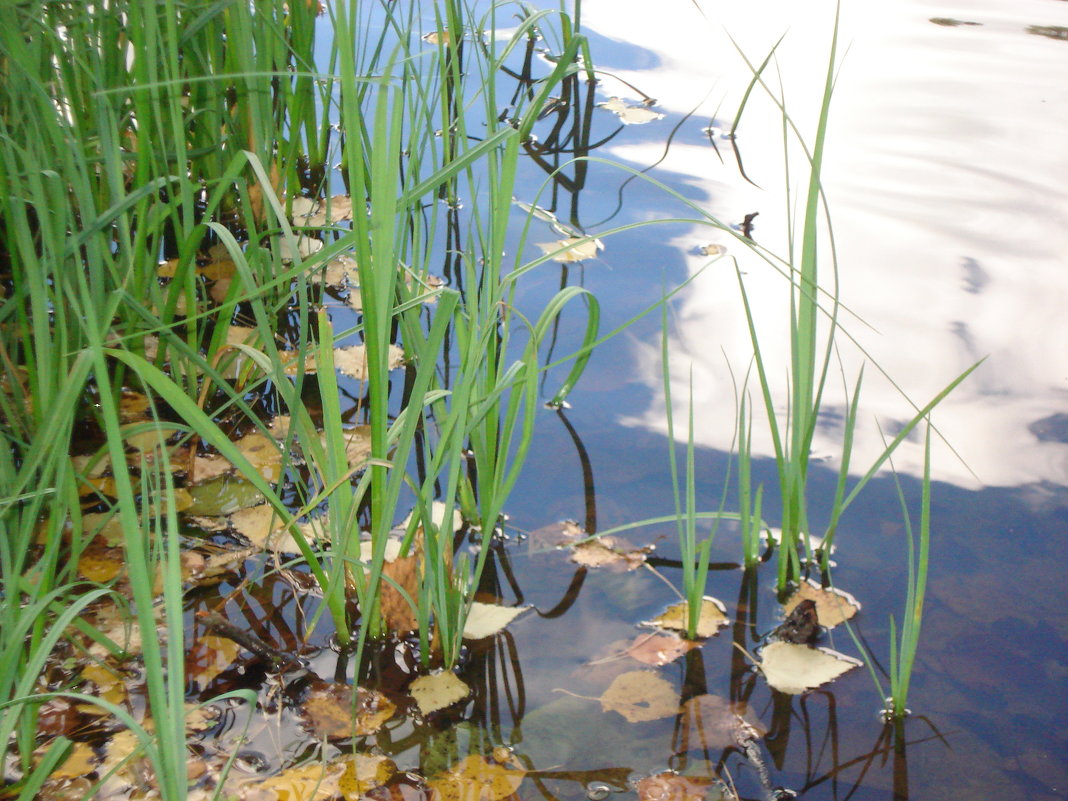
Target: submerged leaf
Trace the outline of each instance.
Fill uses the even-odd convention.
[[[683,776],[671,771],[665,771],[636,781],[635,788],[639,801],[705,801],[708,791],[715,783],[712,779],[694,776]]]
[[[203,689],[217,676],[228,668],[238,656],[242,647],[229,638],[209,634],[200,637],[192,644],[186,654],[185,667],[187,677],[196,680]]]
[[[409,692],[416,702],[422,715],[427,715],[461,701],[470,694],[470,688],[451,671],[445,670],[434,674],[416,678],[409,687]]]
[[[817,687],[836,678],[863,663],[855,659],[826,648],[814,648],[804,645],[782,642],[771,642],[763,650],[760,668],[770,686],[783,693],[798,694]]]
[[[638,636],[635,640],[626,650],[626,654],[637,661],[653,666],[661,666],[671,662],[693,649],[699,647],[699,643],[694,641],[686,640],[674,635],[644,634]]]
[[[505,628],[510,622],[529,608],[529,606],[509,607],[478,602],[473,602],[464,625],[463,638],[470,640],[482,639],[493,635]]]
[[[683,715],[689,726],[683,729],[683,751],[699,747],[705,750],[716,750],[738,745],[742,742],[760,738],[766,734],[766,730],[746,702],[732,702],[713,694],[702,694],[689,699],[682,708]],[[692,731],[698,742],[691,745],[688,741]]]
[[[615,711],[631,722],[649,721],[674,716],[679,711],[679,699],[675,687],[653,671],[639,670],[618,675],[600,698],[601,707],[606,711]]]
[[[705,597],[702,601],[696,632],[696,637],[705,638],[716,635],[720,629],[729,623],[723,604],[714,598]],[[651,626],[683,632],[687,631],[688,611],[688,603],[684,601],[671,606],[661,615],[649,621],[645,621],[642,625]]]

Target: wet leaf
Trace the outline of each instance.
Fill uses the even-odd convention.
[[[717,750],[737,745],[741,742],[761,738],[767,731],[746,702],[731,702],[714,694],[701,694],[690,699],[682,706],[682,713],[688,725],[683,731],[683,751],[700,747],[705,750]],[[688,741],[692,732],[698,742],[691,745]]]
[[[335,367],[343,374],[359,380],[367,380],[367,364],[365,347],[361,345],[353,345],[334,349],[334,356]],[[396,369],[404,365],[404,352],[402,348],[391,344],[389,348],[388,363],[388,369]]]
[[[554,549],[571,544],[575,541],[586,537],[586,533],[578,523],[574,521],[568,520],[544,526],[528,533],[529,548],[534,551],[541,550]]]
[[[396,764],[385,755],[377,755],[356,753],[340,760],[344,766],[344,770],[339,780],[340,795],[347,801],[360,801],[369,791],[386,784],[397,772]]]
[[[510,622],[531,607],[509,607],[478,602],[473,602],[465,623],[463,634],[464,639],[475,640],[489,637],[504,629]]]
[[[84,742],[75,742],[65,761],[49,775],[51,779],[73,779],[85,776],[95,770],[99,759],[91,746]]]
[[[284,526],[281,519],[270,504],[260,504],[236,512],[230,515],[231,524],[236,531],[248,540],[254,546],[261,550],[267,550],[279,553],[299,553],[300,551],[293,536]],[[325,528],[321,522],[298,522],[298,529],[312,545],[318,540]]]
[[[567,263],[578,262],[595,258],[598,251],[604,249],[603,243],[598,239],[585,239],[581,237],[568,237],[559,241],[547,243],[537,243],[538,247],[546,254],[555,253],[551,260],[558,262]],[[557,253],[562,247],[567,249]]]
[[[358,688],[358,703],[354,708],[351,685],[324,682],[313,689],[303,704],[302,715],[310,731],[316,736],[331,739],[345,739],[373,734],[394,714],[396,706],[383,695],[376,691]]]
[[[666,771],[638,780],[635,784],[635,788],[639,801],[705,801],[709,790],[714,784],[713,780],[694,776],[683,776],[671,771]]]
[[[855,659],[826,648],[814,648],[804,645],[782,642],[771,642],[763,650],[760,668],[770,686],[783,693],[798,694],[817,687],[834,679],[863,663]]]
[[[445,670],[440,672],[416,678],[409,687],[409,693],[414,699],[421,713],[427,715],[452,705],[466,698],[470,693],[470,688],[451,671]]]
[[[111,669],[104,663],[95,662],[86,665],[82,670],[82,679],[90,681],[97,687],[93,695],[104,700],[117,705],[123,704],[128,700],[127,680],[119,671]]]
[[[279,774],[260,781],[245,783],[241,790],[242,801],[327,801],[336,797],[340,791],[340,780],[345,771],[344,765],[340,762],[332,763],[312,763],[289,768]]]
[[[860,605],[852,595],[843,591],[831,588],[824,589],[808,580],[801,582],[797,590],[783,605],[783,612],[788,615],[804,600],[811,600],[815,602],[817,615],[821,625],[830,628],[852,618],[860,608]]]
[[[83,531],[88,537],[97,539],[99,543],[117,547],[123,545],[125,539],[124,532],[119,515],[110,513],[91,513],[82,516]]]
[[[83,551],[79,558],[78,565],[78,573],[87,580],[100,583],[107,583],[118,577],[123,571],[125,567],[125,551],[120,548],[101,547],[91,546]]]
[[[242,647],[229,638],[209,634],[199,637],[189,648],[186,654],[185,664],[187,677],[196,680],[202,688],[207,687],[215,677],[230,667],[240,653]]]
[[[674,635],[644,634],[638,636],[625,652],[629,656],[638,661],[655,667],[670,663],[689,651],[700,646],[698,642],[686,640]]]
[[[696,635],[701,638],[715,636],[722,627],[726,626],[729,622],[723,604],[714,598],[705,597],[702,601],[701,611],[698,620]],[[660,616],[642,624],[648,626],[655,626],[660,628],[685,632],[687,628],[688,603],[684,601],[671,606]]]
[[[608,566],[621,570],[632,571],[642,566],[646,559],[647,550],[634,548],[628,543],[620,538],[610,537],[602,537],[596,540],[577,544],[573,549],[570,559],[574,562],[589,567],[597,567]]]
[[[263,495],[249,480],[237,475],[225,474],[217,478],[194,485],[187,489],[191,502],[183,511],[192,516],[220,516],[260,504],[265,500]]]
[[[444,773],[428,781],[432,801],[500,801],[516,793],[526,774],[526,770],[518,766],[513,766],[492,762],[477,754],[471,754]]]
[[[615,711],[631,722],[649,721],[673,716],[679,712],[679,699],[675,688],[667,681],[653,671],[639,670],[622,674],[616,678],[601,696],[600,701],[602,708],[606,711]]]
[[[424,41],[434,45],[440,44],[447,47],[451,44],[451,38],[448,31],[433,31],[426,34],[422,37]]]
[[[608,101],[598,104],[598,107],[606,109],[617,115],[623,124],[643,124],[662,119],[665,115],[654,111],[645,104],[629,104],[617,97],[612,97]]]
[[[725,254],[727,250],[726,246],[718,243],[710,243],[699,248],[701,255],[710,256],[717,256]]]
[[[254,432],[243,437],[234,443],[241,453],[264,479],[273,483],[279,479],[281,472],[281,452],[276,441],[259,432]]]
[[[275,238],[274,243],[279,258],[283,263],[293,261],[295,256],[301,259],[306,259],[323,248],[323,242],[316,238],[305,235],[296,235],[296,248],[295,255],[287,237],[281,236]]]

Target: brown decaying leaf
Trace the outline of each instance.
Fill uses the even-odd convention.
[[[573,562],[589,567],[598,567],[607,566],[620,571],[632,571],[642,566],[646,559],[647,549],[639,549],[632,546],[623,539],[608,536],[575,545],[570,558]]]
[[[714,694],[702,694],[689,699],[682,707],[683,718],[686,723],[682,730],[683,741],[680,750],[685,751],[697,748],[716,750],[738,745],[742,742],[763,737],[767,731],[746,702],[731,702]],[[696,741],[693,745],[689,742],[691,733]]]
[[[396,706],[383,695],[376,691],[359,688],[357,706],[353,709],[352,686],[345,684],[323,682],[315,686],[303,704],[302,715],[310,731],[316,736],[331,739],[345,739],[373,734],[394,714]]]
[[[78,573],[87,580],[100,583],[107,583],[118,577],[125,568],[125,551],[121,548],[100,547],[92,546],[83,551],[78,562]]]
[[[801,582],[797,590],[783,605],[784,614],[789,615],[799,603],[805,600],[815,601],[819,623],[827,628],[831,628],[853,617],[861,607],[853,596],[843,591],[829,588],[825,589],[807,580]]]
[[[415,611],[409,601],[416,602],[419,596],[419,585],[423,555],[421,548],[415,546],[407,556],[396,558],[383,564],[382,572],[384,577],[381,582],[380,605],[383,617],[390,631],[399,635],[404,635],[419,628]],[[390,578],[407,593],[407,600],[396,587],[384,578]]]
[[[643,634],[638,636],[626,650],[627,655],[638,661],[655,667],[670,663],[692,649],[699,647],[699,642],[685,640],[675,635]]]
[[[635,788],[639,801],[702,801],[706,798],[708,790],[714,783],[711,779],[689,776],[683,776],[671,771],[665,771],[638,780],[635,784]]]
[[[416,678],[409,687],[409,693],[414,699],[421,713],[426,715],[452,705],[466,698],[470,693],[470,688],[451,671],[445,670],[440,672]]]
[[[631,722],[649,721],[674,716],[679,710],[679,701],[678,694],[673,685],[652,671],[640,670],[622,674],[616,678],[601,696],[600,703],[604,711],[615,711]]]
[[[427,781],[431,791],[431,801],[501,801],[516,793],[526,774],[526,770],[514,759],[505,764],[488,760],[479,754],[471,754],[442,774]]]
[[[721,628],[729,623],[722,604],[715,599],[706,597],[702,601],[701,611],[699,616],[696,635],[701,638],[715,636]],[[651,626],[685,632],[687,627],[688,604],[684,601],[671,606],[660,616],[650,621],[646,621],[642,625]]]

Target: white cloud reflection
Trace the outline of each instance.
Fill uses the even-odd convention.
[[[1028,427],[1068,410],[1068,64],[1068,43],[1026,33],[1028,25],[1068,25],[1068,6],[1037,0],[994,0],[940,5],[938,13],[983,25],[951,27],[929,23],[933,6],[913,0],[880,4],[844,0],[841,44],[846,53],[833,103],[824,174],[841,266],[843,302],[871,327],[846,318],[848,330],[913,400],[921,404],[981,356],[988,359],[935,413],[935,423],[969,467],[940,447],[934,477],[964,485],[986,484],[1013,485],[1044,480],[1068,483],[1067,425],[1041,439]],[[583,0],[583,25],[600,34],[639,45],[660,58],[657,67],[630,72],[609,61],[608,68],[658,99],[658,109],[678,115],[712,89],[702,111],[706,121],[721,102],[721,118],[732,114],[749,74],[725,36],[726,29],[757,62],[783,32],[789,31],[779,56],[788,106],[811,131],[823,79],[833,4],[748,0],[702,4],[712,24],[684,0],[652,4],[621,0]],[[682,297],[673,341],[674,397],[684,405],[691,363],[699,443],[721,449],[730,448],[736,395],[725,361],[743,375],[752,351],[733,271],[726,259],[701,276]],[[740,182],[728,151],[721,166],[699,142],[700,114],[664,164],[713,198],[710,211],[733,223],[757,210],[755,238],[779,252],[786,224],[782,190],[781,121],[767,102],[749,111],[739,139],[748,172],[761,189]],[[784,279],[749,258],[743,267],[778,397],[786,401],[788,352]],[[887,429],[911,416],[907,401],[868,363],[854,466],[864,470],[882,446],[873,418]],[[708,261],[694,250],[712,239],[709,229],[698,229],[676,239],[692,271]],[[662,155],[661,144],[619,146],[610,154],[634,163],[651,163]],[[920,442],[906,445],[895,461],[898,469],[915,474],[923,468]],[[644,381],[656,389],[661,382],[656,347],[640,355]],[[816,456],[835,453],[839,432],[832,424],[817,435]],[[629,423],[664,430],[662,401]],[[854,348],[844,347],[845,373],[851,383],[864,359]],[[769,439],[755,441],[756,452],[770,454]],[[603,91],[621,93],[610,80]]]

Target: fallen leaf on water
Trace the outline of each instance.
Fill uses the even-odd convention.
[[[242,647],[230,639],[214,635],[205,635],[198,638],[189,648],[186,654],[185,665],[187,677],[196,680],[202,689],[206,686],[217,676],[228,668],[240,653]]]
[[[625,541],[619,538],[605,536],[598,539],[581,543],[575,546],[570,557],[571,561],[589,567],[597,567],[608,566],[621,570],[632,571],[642,566],[646,559],[647,549],[641,549],[635,548]]]
[[[546,243],[536,243],[545,255],[555,253],[552,257],[553,261],[565,263],[577,262],[595,258],[598,251],[605,249],[603,244],[598,238],[585,239],[581,237],[568,237],[558,241]],[[567,248],[557,253],[562,248]]]
[[[334,349],[334,356],[335,368],[343,374],[359,380],[365,380],[367,376],[367,359],[364,345],[353,345]],[[390,344],[388,355],[388,369],[396,369],[404,365],[404,353],[403,348]]]
[[[718,256],[726,253],[727,249],[724,245],[717,243],[710,243],[699,248],[700,254],[707,256]]]
[[[119,672],[109,667],[104,663],[95,662],[86,665],[82,670],[81,676],[85,680],[92,682],[97,688],[93,695],[101,699],[117,705],[124,704],[128,700],[127,683],[126,678]]]
[[[493,635],[505,628],[510,622],[529,608],[529,606],[509,607],[478,602],[473,602],[464,626],[463,638],[470,640],[482,639]]]
[[[689,699],[682,707],[683,718],[689,725],[683,728],[683,738],[682,751],[698,747],[708,750],[716,750],[738,745],[742,741],[760,738],[766,734],[766,730],[746,702],[731,702],[714,694],[702,694]],[[687,742],[692,731],[698,742],[692,745]]]
[[[783,605],[783,612],[788,615],[804,600],[811,600],[815,602],[820,625],[830,628],[852,618],[860,608],[860,605],[852,595],[843,591],[830,588],[825,589],[807,580],[801,582],[797,590]]]
[[[427,781],[431,791],[431,801],[500,801],[516,793],[526,774],[526,770],[517,765],[493,763],[477,753],[468,756],[445,772]]]
[[[576,540],[584,538],[586,534],[580,525],[576,521],[567,520],[543,526],[528,533],[528,548],[533,551],[548,549],[555,549],[562,546],[569,545]]]
[[[344,765],[344,770],[339,780],[339,787],[342,797],[347,801],[358,801],[364,798],[369,791],[386,784],[398,772],[395,763],[384,755],[356,753],[338,760]]]
[[[346,768],[340,761],[332,763],[312,763],[289,768],[277,775],[259,781],[243,782],[239,796],[245,801],[325,801],[336,798],[340,791],[340,782]]]
[[[660,666],[670,663],[692,649],[699,647],[699,643],[694,641],[686,640],[674,635],[644,634],[638,636],[625,652],[630,657],[645,664],[653,666]]]
[[[91,546],[82,552],[78,561],[78,573],[84,578],[92,582],[107,583],[118,577],[123,572],[125,565],[125,551],[121,548]]]
[[[638,670],[619,675],[605,691],[599,699],[604,711],[615,711],[631,722],[649,721],[674,716],[679,710],[679,699],[678,694],[673,685],[652,671]]]
[[[643,124],[657,120],[662,119],[665,115],[654,111],[646,105],[642,104],[635,105],[629,104],[617,97],[612,97],[608,101],[598,104],[598,107],[603,108],[617,115],[624,124]]]
[[[383,695],[376,691],[359,688],[356,707],[353,706],[352,687],[346,684],[324,682],[314,688],[303,704],[302,715],[310,731],[318,737],[342,739],[373,734],[394,714],[396,706]]]
[[[470,688],[452,672],[446,670],[436,673],[416,678],[409,687],[409,692],[416,702],[422,715],[426,715],[447,707],[464,699],[470,694]]]
[[[49,775],[51,779],[74,779],[87,775],[96,769],[96,765],[99,760],[93,749],[87,742],[75,742],[65,761]]]
[[[259,432],[254,432],[241,438],[234,443],[237,448],[263,478],[270,482],[275,482],[279,479],[281,472],[281,453],[277,442]]]
[[[702,604],[697,626],[696,637],[705,638],[716,635],[720,629],[729,623],[723,604],[714,598],[707,597],[702,600]],[[655,626],[660,628],[685,632],[687,628],[688,603],[684,601],[671,606],[661,615],[649,621],[643,622],[642,625]]]
[[[276,237],[274,242],[279,258],[283,262],[294,261],[295,255],[301,259],[305,259],[322,249],[324,245],[321,240],[305,235],[294,236],[296,249],[295,254],[288,238],[284,236]]]
[[[422,39],[430,44],[436,45],[440,44],[444,46],[449,46],[451,43],[451,38],[448,31],[433,31],[424,35]]]
[[[639,780],[635,784],[635,788],[639,801],[704,801],[710,788],[714,783],[712,779],[692,776],[683,776],[671,771],[665,771]]]
[[[772,642],[765,646],[762,653],[762,660],[759,666],[769,685],[780,692],[791,694],[799,694],[828,682],[856,667],[864,664],[858,660],[826,648],[814,648],[804,645],[782,642]]]

